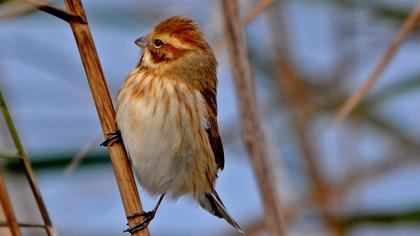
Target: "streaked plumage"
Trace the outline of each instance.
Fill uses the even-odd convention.
[[[218,129],[217,116],[216,89],[217,85],[216,68],[216,59],[195,22],[185,17],[175,16],[161,22],[149,34],[135,42],[144,49],[138,67],[128,75],[117,96],[117,123],[140,184],[151,193],[156,195],[165,193],[175,199],[184,196],[189,196],[198,201],[202,207],[218,217],[224,218],[239,231],[239,226],[227,212],[214,187],[218,171],[224,167],[224,159],[223,148]]]

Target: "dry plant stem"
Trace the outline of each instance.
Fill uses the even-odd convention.
[[[262,235],[265,231],[266,233],[266,228],[264,224],[258,224],[260,225],[256,225],[248,230],[247,231],[244,235],[245,236],[255,236]]]
[[[115,121],[115,112],[113,108],[112,102],[100,63],[91,33],[88,24],[83,24],[71,21],[70,23],[79,51],[96,107],[103,131],[104,137],[118,129]],[[127,216],[135,214],[143,211],[137,188],[131,167],[124,146],[121,142],[117,142],[107,147],[110,155],[112,164],[125,210]],[[86,16],[82,4],[80,0],[65,0],[67,10],[72,14],[78,15],[86,22]],[[144,230],[138,231],[131,234],[138,236],[146,236],[150,234],[146,227]],[[142,220],[142,217],[130,217],[128,220],[130,226]]]
[[[255,236],[262,235],[267,232],[268,229],[267,226],[263,220],[260,216],[256,216],[253,218],[248,219],[248,224],[242,225],[245,231],[245,236]],[[292,205],[292,206],[283,207],[283,212],[282,210],[284,221],[285,223],[290,222],[296,220],[299,216],[298,210],[297,207]],[[232,236],[237,235],[236,231],[223,234],[218,234],[221,236]],[[299,206],[300,209],[303,206]]]
[[[419,165],[420,161],[416,156],[412,156],[409,154],[405,153],[385,160],[371,167],[367,167],[356,170],[349,174],[346,178],[336,185],[331,195],[338,201],[342,201],[346,195],[348,197],[348,193],[355,189],[360,185],[368,183],[373,180],[380,177],[384,176],[389,173],[398,169],[405,167],[409,167],[415,165]]]
[[[83,159],[87,157],[87,156],[97,145],[99,143],[103,140],[102,139],[96,138],[86,143],[84,147],[76,154],[70,163],[66,168],[65,170],[65,174],[69,174],[75,171],[78,166],[79,168],[79,166]]]
[[[21,233],[12,205],[7,192],[3,175],[4,174],[0,172],[0,202],[5,216],[7,221],[7,224],[9,228],[12,235],[13,236],[19,236],[22,234]]]
[[[395,55],[401,45],[408,35],[415,27],[419,25],[420,15],[420,3],[406,20],[398,33],[395,37],[391,42],[388,48],[385,53],[382,57],[377,65],[361,86],[348,98],[340,109],[337,113],[334,120],[335,123],[338,123],[345,119],[352,110],[356,107],[385,70],[391,60]]]
[[[5,102],[5,100],[1,90],[0,91],[0,107],[12,138],[15,146],[18,152],[18,156],[23,167],[25,172],[25,175],[29,183],[42,218],[45,225],[46,233],[50,236],[55,235],[52,225],[51,221],[44,203],[37,183],[31,166],[26,154],[24,150],[17,131],[15,127],[9,111]]]
[[[260,0],[243,19],[241,22],[241,26],[243,27],[249,24],[250,23],[257,17],[273,4],[276,1],[274,0]],[[225,35],[216,45],[215,47],[214,47],[216,51],[224,47],[226,43],[229,39],[229,37]]]
[[[248,14],[243,18],[242,22],[242,26],[245,26],[252,22],[254,19],[271,6],[276,0],[259,0],[258,2]]]
[[[240,113],[243,138],[247,149],[250,155],[262,197],[266,214],[266,219],[268,230],[272,235],[279,236],[286,235],[282,213],[282,209],[279,198],[276,182],[270,166],[263,133],[258,113],[257,105],[250,67],[250,63],[247,56],[246,45],[241,30],[239,18],[237,0],[224,0],[222,2],[225,19],[227,34],[230,39],[229,51],[231,66],[233,69],[236,92]]]
[[[316,150],[312,145],[307,131],[309,127],[306,116],[303,111],[299,110],[300,108],[305,106],[302,102],[298,102],[303,98],[296,97],[297,91],[296,83],[292,82],[294,77],[291,73],[291,70],[287,64],[279,65],[279,75],[278,77],[282,86],[282,91],[286,99],[287,104],[292,113],[293,127],[296,133],[297,141],[297,145],[302,152],[305,162],[309,177],[312,183],[313,189],[313,198],[320,205],[321,214],[324,219],[326,224],[335,236],[341,236],[345,235],[345,228],[340,223],[332,214],[329,209],[329,196],[330,190],[324,181],[317,161]]]
[[[256,216],[253,218],[246,219],[248,223],[246,223],[242,226],[245,231],[244,235],[242,236],[253,236],[262,235],[262,234],[267,232],[267,226],[260,216]],[[285,223],[290,222],[295,220],[299,217],[298,208],[297,206],[291,205],[292,206],[283,207],[283,211],[282,211]],[[230,231],[230,232],[222,234],[218,234],[221,236],[237,236],[237,232],[234,232]]]
[[[278,77],[280,88],[285,99],[287,105],[291,113],[293,126],[296,134],[298,144],[297,145],[302,152],[303,157],[307,166],[308,173],[313,186],[313,194],[321,209],[321,213],[327,224],[336,236],[340,236],[345,234],[344,229],[333,216],[329,211],[328,206],[329,195],[329,190],[322,177],[317,161],[316,150],[309,139],[308,130],[309,126],[308,121],[308,112],[310,108],[306,98],[306,92],[300,81],[297,78],[295,70],[291,63],[292,59],[286,24],[283,15],[282,2],[278,2],[276,8],[270,14],[270,21],[273,32],[273,38],[274,46],[277,52],[278,62]]]
[[[29,5],[28,5],[24,7],[20,7],[19,9],[13,8],[13,5],[16,4],[16,1],[2,1],[2,6],[0,6],[4,9],[11,8],[4,12],[7,12],[5,13],[0,14],[0,21],[7,20],[14,18],[16,18],[29,13],[35,10],[33,6]],[[9,6],[8,4],[12,5],[12,7]]]
[[[29,0],[24,0],[26,1],[33,5],[36,8],[47,13],[57,17],[67,22],[75,22],[82,23],[86,24],[86,20],[77,15],[75,15],[64,10],[50,6],[45,4],[39,3],[35,1]]]
[[[333,12],[330,21],[333,38],[333,46],[337,49],[335,53],[336,62],[331,71],[330,82],[331,89],[334,93],[339,94],[341,87],[349,76],[351,72],[355,70],[356,64],[361,55],[358,48],[349,48],[349,45],[357,43],[355,39],[356,33],[356,29],[358,25],[358,22],[356,14],[355,2],[352,0],[338,0],[338,4],[345,7],[347,9],[347,14],[351,14],[351,17],[337,17],[337,15],[342,13]]]

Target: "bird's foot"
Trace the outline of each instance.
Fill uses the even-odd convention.
[[[140,216],[144,217],[144,219],[140,222],[139,222],[125,230],[123,231],[126,232],[133,233],[143,229],[147,227],[152,220],[154,219],[156,213],[157,212],[153,210],[147,212],[137,213],[127,216],[127,218],[132,218]]]
[[[119,130],[116,131],[108,134],[107,133],[107,137],[105,141],[100,144],[100,146],[108,147],[106,146],[111,145],[112,145],[112,144],[121,140],[122,138],[121,139],[121,134]]]

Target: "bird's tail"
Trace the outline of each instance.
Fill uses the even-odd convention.
[[[232,217],[230,216],[221,200],[218,195],[216,191],[212,191],[214,192],[209,193],[211,192],[206,193],[199,197],[199,202],[201,206],[202,207],[212,214],[218,217],[223,218],[238,231],[238,232],[243,233],[243,232],[240,227]]]

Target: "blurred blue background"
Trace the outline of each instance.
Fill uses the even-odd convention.
[[[418,27],[408,38],[358,110],[339,126],[333,126],[333,116],[346,97],[359,86],[374,67],[410,12],[415,8],[416,0],[395,1],[375,0],[364,1],[290,0],[281,2],[292,61],[307,101],[312,107],[310,119],[305,127],[306,134],[315,156],[317,165],[328,188],[329,201],[327,207],[342,221],[348,235],[420,235],[420,166],[418,155],[420,148],[418,119],[420,112],[418,89],[420,85],[420,49]],[[17,1],[6,1],[0,4],[0,84],[27,152],[34,166],[41,191],[58,235],[122,235],[126,222],[114,175],[106,151],[98,146],[102,139],[102,133],[72,32],[66,23],[40,11],[20,10],[23,5]],[[173,15],[185,15],[197,21],[214,49],[219,62],[218,77],[219,122],[225,148],[226,168],[220,173],[217,188],[227,208],[244,229],[258,229],[263,219],[262,205],[250,161],[240,138],[240,123],[226,46],[220,43],[224,35],[223,17],[219,1],[126,1],[90,0],[83,2],[93,36],[109,88],[113,98],[125,77],[136,65],[140,52],[133,40],[148,32],[158,21]],[[272,16],[280,13],[279,1],[273,1],[269,8],[244,28],[255,78],[256,89],[273,169],[277,177],[279,190],[290,235],[334,235],[325,223],[318,204],[311,196],[313,181],[308,174],[303,151],[293,123],[292,113],[283,96],[281,85],[276,77],[276,57],[272,26]],[[229,225],[205,212],[186,199],[175,202],[165,201],[150,228],[153,235],[236,235]],[[25,222],[41,222],[24,177],[16,165],[6,163],[8,187],[19,219]],[[77,154],[87,150],[86,157],[74,171],[66,173],[65,168]],[[246,17],[259,1],[240,0],[241,16]],[[7,150],[12,147],[6,128],[1,124],[0,149]],[[144,209],[152,209],[157,199],[151,198],[140,188]],[[25,235],[44,235],[38,230],[24,230]],[[64,7],[60,0],[54,5]]]

